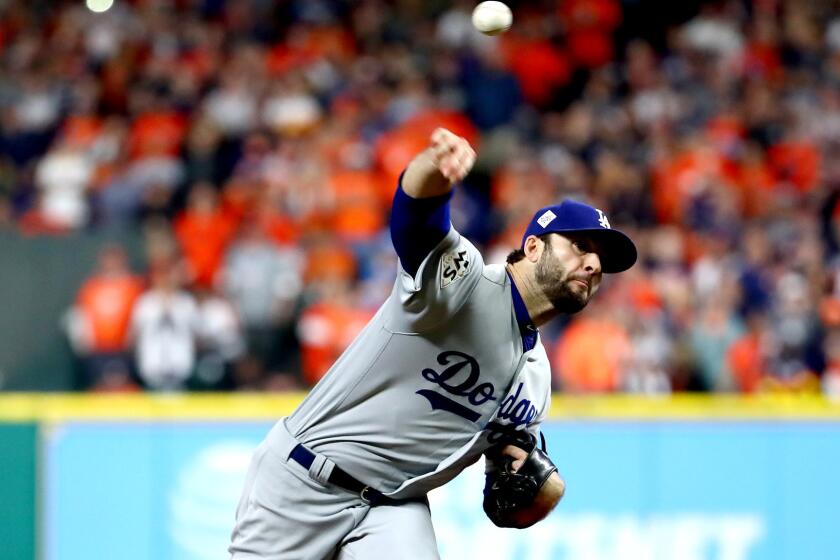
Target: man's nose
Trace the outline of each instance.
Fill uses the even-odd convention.
[[[591,274],[597,274],[601,272],[601,265],[600,258],[597,253],[590,252],[585,254],[583,259],[584,269]]]

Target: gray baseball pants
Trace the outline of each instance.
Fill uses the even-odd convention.
[[[395,560],[439,560],[435,536],[427,503],[415,502],[371,507],[354,494],[330,484],[325,480],[332,468],[332,461],[316,453],[316,459],[309,471],[287,456],[298,442],[288,433],[282,422],[278,423],[267,438],[257,449],[252,460],[238,507],[230,546],[231,560],[359,560],[388,558]]]

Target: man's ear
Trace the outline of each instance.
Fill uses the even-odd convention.
[[[525,254],[525,258],[531,262],[534,263],[538,262],[541,256],[545,246],[545,243],[535,235],[529,235],[526,239],[523,248]]]

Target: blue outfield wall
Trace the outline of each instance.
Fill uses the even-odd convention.
[[[526,558],[530,560],[835,560],[840,557],[840,506],[840,421],[740,421],[598,420],[554,420],[544,427],[550,453],[567,482],[567,495],[557,510],[545,521],[524,531],[496,529],[481,511],[482,467],[479,463],[430,497],[442,559]],[[43,442],[41,539],[44,560],[111,559],[132,560],[223,559],[239,493],[252,450],[271,426],[270,422],[85,421],[64,421],[45,431]]]

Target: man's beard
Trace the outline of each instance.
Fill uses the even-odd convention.
[[[583,309],[588,304],[589,289],[582,292],[574,290],[569,285],[571,281],[565,271],[551,251],[549,245],[547,245],[538,262],[535,271],[535,279],[557,312],[568,314],[573,314]]]

